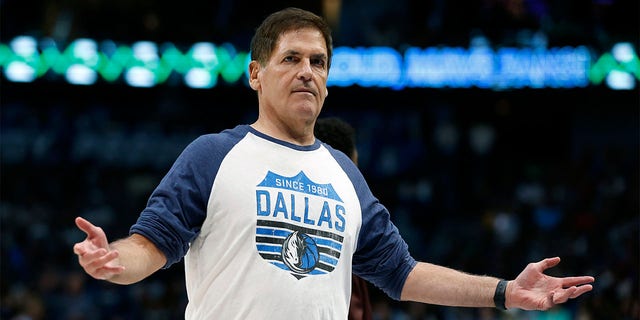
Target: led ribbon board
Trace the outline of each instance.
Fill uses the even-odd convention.
[[[586,46],[551,48],[502,48],[494,50],[488,47],[461,48],[457,47],[409,47],[403,53],[389,47],[335,47],[328,83],[329,86],[385,87],[394,89],[413,88],[476,88],[496,90],[527,88],[576,88],[606,84],[609,88],[622,90],[635,88],[640,76],[639,58],[631,43],[617,43],[609,53],[597,54]],[[91,85],[99,83],[122,83],[137,87],[149,87],[161,85],[185,85],[192,88],[214,88],[220,80],[230,84],[246,84],[249,53],[236,50],[232,45],[201,42],[182,49],[172,43],[159,44],[147,41],[141,41],[128,45],[108,40],[77,39],[64,48],[48,37],[40,40],[28,36],[19,36],[6,43],[0,43],[0,68],[5,79],[14,82],[33,82],[39,79],[54,81],[63,80],[75,85]]]

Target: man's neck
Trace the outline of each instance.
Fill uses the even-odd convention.
[[[279,125],[272,124],[268,122],[259,119],[250,126],[260,132],[277,139],[297,145],[303,146],[312,144],[315,142],[315,138],[313,134],[313,123],[310,125],[306,124],[293,128],[282,123]]]

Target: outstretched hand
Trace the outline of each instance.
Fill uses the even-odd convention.
[[[593,288],[590,283],[594,282],[594,277],[588,276],[567,277],[559,278],[546,275],[543,271],[557,265],[560,261],[559,257],[545,259],[535,263],[529,263],[521,273],[512,281],[508,285],[506,295],[506,308],[518,308],[526,310],[547,310],[558,304],[565,303],[568,299],[572,299],[592,290]]]
[[[86,273],[96,279],[105,280],[112,278],[114,276],[123,272],[125,268],[118,261],[119,252],[116,250],[110,250],[107,238],[102,228],[95,226],[85,219],[78,217],[75,220],[77,227],[84,232],[87,236],[85,240],[74,245],[73,250],[78,257],[80,266],[81,265]]]

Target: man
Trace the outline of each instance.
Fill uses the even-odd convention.
[[[414,260],[395,226],[391,223],[387,209],[374,197],[356,166],[346,155],[321,145],[314,137],[314,125],[328,93],[326,85],[332,54],[332,40],[329,28],[323,19],[307,11],[290,8],[271,14],[264,20],[251,41],[251,61],[249,65],[249,84],[258,96],[258,118],[252,125],[240,125],[216,134],[203,135],[187,146],[157,187],[126,238],[109,243],[102,229],[78,216],[75,223],[88,237],[73,247],[81,266],[92,277],[120,284],[135,283],[184,258],[188,302],[185,319],[343,319],[347,316],[352,272],[381,288],[392,298],[452,306],[516,308],[545,310],[591,290],[594,278],[589,276],[559,278],[547,276],[542,272],[560,263],[557,257],[529,264],[515,280],[505,281],[493,277],[472,275],[448,268]]]
[[[355,138],[355,129],[347,122],[337,117],[328,117],[324,118],[317,118],[314,130],[315,137],[322,142],[344,153],[357,165],[358,163],[358,155]],[[369,295],[368,285],[366,281],[356,275],[352,275],[351,299],[349,305],[348,320],[368,320],[372,319],[372,307]]]

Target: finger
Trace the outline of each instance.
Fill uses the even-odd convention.
[[[79,256],[79,260],[81,265],[88,265],[109,254],[111,254],[105,249],[99,249],[97,250],[91,251],[87,251],[87,252]]]
[[[562,286],[565,287],[576,286],[594,282],[595,281],[594,277],[588,276],[581,276],[577,277],[568,277],[562,278]]]
[[[107,264],[117,258],[119,255],[118,251],[111,251],[107,253],[103,252],[101,255],[95,254],[88,254],[92,256],[87,258],[83,260],[86,262],[85,268],[89,270],[96,270],[107,266]],[[97,251],[102,251],[101,249]]]
[[[111,278],[116,275],[120,274],[125,270],[124,266],[117,266],[113,267],[109,266],[105,266],[96,270],[91,274],[90,275],[96,279],[101,280],[107,280]]]
[[[77,243],[73,246],[73,250],[74,254],[79,255],[84,255],[87,251],[84,245],[83,246],[83,242],[79,243]]]
[[[96,254],[103,255],[107,253],[109,251],[105,248],[99,247],[94,244],[90,241],[89,240],[85,240],[85,241],[77,243],[74,245],[73,250],[74,254],[78,255],[79,256],[84,256],[91,257],[86,255],[90,254]]]
[[[92,262],[84,267],[85,270],[88,274],[97,279],[106,280],[114,276],[114,275],[122,273],[125,269],[125,267],[111,262],[114,260],[113,253],[109,253],[109,256],[104,256],[97,260],[92,261]],[[117,254],[114,255],[117,256]]]
[[[576,286],[577,290],[569,297],[572,299],[577,297],[583,294],[592,290],[594,286],[590,285],[582,285],[577,287]]]
[[[552,296],[552,300],[554,304],[560,304],[565,302],[576,292],[577,288],[578,287],[572,287],[562,290],[558,290],[554,292]]]

